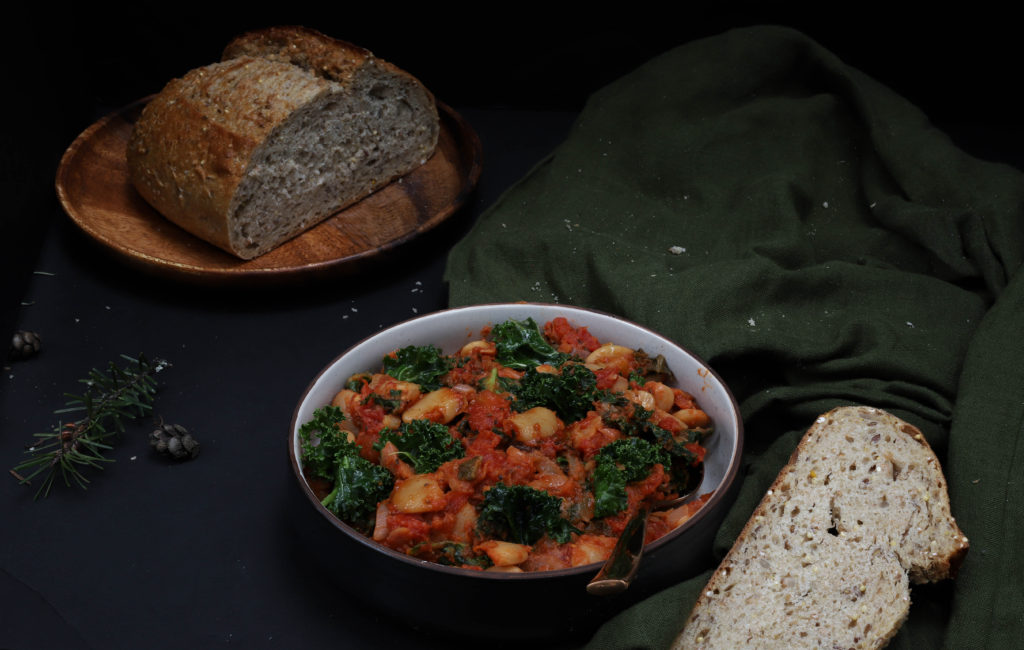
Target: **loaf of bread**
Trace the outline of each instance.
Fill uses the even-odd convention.
[[[355,46],[303,27],[278,27],[243,35],[227,46],[222,61],[191,71],[170,83],[148,103],[133,128],[126,154],[130,179],[142,197],[160,213],[189,232],[245,260],[259,256],[426,162],[434,152],[439,134],[439,119],[433,96],[411,75]]]
[[[951,515],[946,485],[938,460],[918,429],[882,410],[859,406],[838,408],[820,417],[810,428],[706,586],[675,643],[675,648],[879,648],[885,646],[902,624],[910,607],[910,584],[953,578],[968,549],[968,542]]]

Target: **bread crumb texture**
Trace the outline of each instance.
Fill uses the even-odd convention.
[[[858,406],[838,408],[820,417],[807,432],[699,598],[674,648],[884,648],[906,618],[910,604],[910,585],[953,577],[969,545],[951,515],[946,485],[938,460],[918,429],[882,410]]]

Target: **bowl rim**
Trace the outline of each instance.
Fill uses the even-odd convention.
[[[736,439],[731,457],[721,481],[705,504],[685,522],[667,534],[644,547],[644,554],[654,553],[711,515],[717,505],[726,498],[739,471],[744,447],[744,427],[738,404],[730,389],[717,372],[698,355],[674,340],[646,326],[614,314],[592,308],[555,303],[523,301],[511,302],[482,303],[441,309],[402,320],[366,336],[353,343],[321,368],[304,389],[292,415],[288,436],[288,451],[293,474],[303,495],[316,511],[334,527],[361,545],[405,564],[462,578],[501,581],[527,581],[549,579],[565,576],[593,575],[603,563],[598,562],[562,569],[516,573],[470,569],[445,565],[413,557],[390,548],[361,533],[330,512],[316,497],[304,476],[297,456],[295,439],[299,425],[299,414],[309,395],[320,379],[344,357],[355,349],[371,340],[386,336],[395,329],[407,327],[418,321],[439,318],[459,312],[501,307],[527,308],[531,307],[556,308],[585,315],[589,313],[619,321],[640,329],[675,346],[691,357],[706,371],[702,376],[710,376],[720,385],[729,402],[729,409],[735,419]]]

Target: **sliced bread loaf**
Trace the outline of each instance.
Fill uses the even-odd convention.
[[[910,584],[953,578],[968,549],[968,541],[951,516],[945,480],[935,455],[918,429],[882,410],[859,406],[838,408],[821,416],[809,429],[706,586],[675,643],[675,648],[879,648],[885,646],[904,621],[910,606]]]
[[[431,157],[438,139],[439,121],[433,97],[415,78],[359,48],[303,28],[276,28],[240,37],[228,49],[225,60],[192,71],[169,83],[147,106],[134,126],[126,155],[130,177],[137,190],[158,212],[193,234],[241,258],[249,259],[263,254],[420,165]]]

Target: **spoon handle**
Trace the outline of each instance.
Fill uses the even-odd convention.
[[[651,511],[650,504],[644,504],[634,517],[630,519],[604,565],[587,586],[588,593],[596,595],[610,595],[623,592],[628,588],[636,572],[643,552],[647,521]]]

